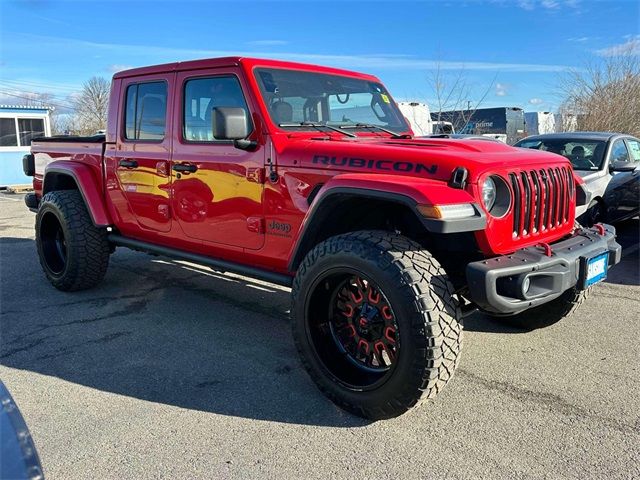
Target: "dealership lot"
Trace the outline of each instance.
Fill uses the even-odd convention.
[[[627,478],[640,476],[640,353],[639,338],[640,299],[638,218],[619,226],[624,259],[597,288],[579,315],[546,329],[527,332],[507,328],[478,313],[466,320],[465,350],[455,379],[437,399],[398,419],[371,423],[342,412],[316,390],[297,360],[288,325],[289,290],[238,276],[222,276],[207,268],[118,249],[103,284],[90,291],[67,294],[52,289],[40,271],[33,238],[34,215],[25,209],[21,196],[0,194],[0,312],[0,376],[12,393],[32,431],[47,478],[325,478],[329,477],[384,478],[596,478]]]

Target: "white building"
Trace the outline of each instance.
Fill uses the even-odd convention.
[[[28,184],[32,183],[32,178],[24,175],[22,168],[22,157],[29,152],[32,138],[51,135],[50,118],[51,108],[14,105],[0,105],[0,187],[19,184]]]

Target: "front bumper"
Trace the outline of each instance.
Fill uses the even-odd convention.
[[[558,297],[567,290],[577,285],[580,287],[581,264],[584,260],[609,251],[609,266],[619,263],[621,256],[621,247],[615,240],[615,228],[609,225],[600,225],[589,229],[577,230],[571,237],[550,245],[552,254],[548,255],[544,248],[539,246],[524,248],[511,254],[468,264],[466,271],[469,294],[473,302],[481,309],[496,314],[514,314],[548,302]],[[522,287],[527,279],[530,286],[525,294]]]

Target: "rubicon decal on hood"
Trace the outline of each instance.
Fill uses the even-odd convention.
[[[322,155],[314,155],[312,163],[316,164],[357,168],[382,170],[385,171],[406,172],[435,174],[437,170],[437,165],[428,166],[423,164],[403,161],[383,160],[371,160],[355,157],[342,157]]]

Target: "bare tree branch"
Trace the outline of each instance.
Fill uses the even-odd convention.
[[[560,90],[563,98],[562,111],[576,113],[579,130],[598,131],[611,131],[640,136],[640,57],[631,49],[621,51],[598,62],[588,64],[584,69],[571,71],[561,77]]]
[[[75,132],[81,134],[91,134],[99,130],[106,128],[110,88],[110,84],[108,80],[102,77],[93,77],[83,84],[83,88],[79,95],[73,98],[72,101],[75,111]]]
[[[439,63],[436,66],[428,80],[433,92],[436,102],[436,107],[433,111],[434,121],[447,121],[452,123],[455,131],[462,130],[471,119],[476,110],[480,107],[493,87],[497,77],[497,73],[483,92],[478,101],[471,102],[471,87],[467,79],[466,72],[464,69],[460,69],[453,75],[446,77],[443,73]],[[450,118],[444,118],[451,116],[442,113],[449,111],[460,111],[461,115]]]

